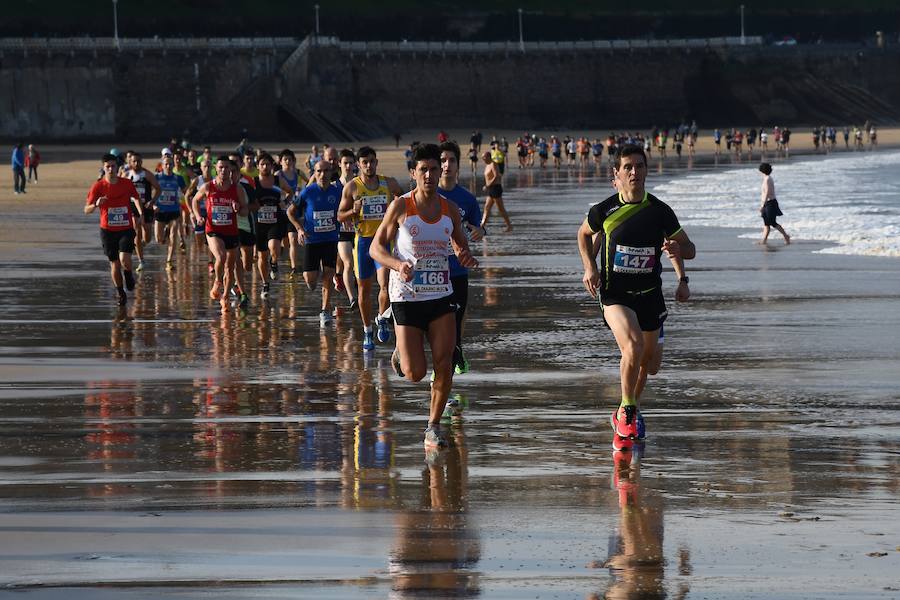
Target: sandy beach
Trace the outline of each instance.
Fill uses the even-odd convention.
[[[823,242],[808,240],[760,247],[733,228],[694,227],[689,232],[699,251],[690,264],[692,301],[676,305],[672,272],[663,273],[669,310],[663,369],[651,380],[642,403],[650,434],[642,461],[614,461],[607,418],[617,401],[618,352],[585,290],[574,237],[588,205],[610,192],[604,176],[593,171],[507,171],[508,207],[517,229],[510,234],[493,233],[473,249],[482,266],[472,273],[465,347],[473,372],[455,378],[453,392],[466,408],[443,459],[426,464],[420,443],[429,386],[402,382],[391,371],[387,348],[364,360],[357,316],[342,314],[333,330],[319,331],[315,294],[283,281],[275,286],[272,301],[260,302],[256,281],[248,316],[221,316],[207,298],[206,260],[192,250],[167,274],[157,246],[126,310],[115,308],[94,217],[81,215],[81,204],[106,146],[45,147],[40,183],[21,196],[0,192],[0,590],[27,598],[387,598],[900,598],[900,429],[897,337],[900,332],[900,261],[894,258],[819,254]],[[648,184],[733,164],[731,157],[713,161],[706,133],[697,160],[653,162]],[[376,140],[383,172],[404,178],[403,156],[391,140]],[[794,130],[793,161],[813,147],[806,131]],[[879,131],[882,146],[900,145],[900,129]],[[158,146],[137,147],[155,158]]]

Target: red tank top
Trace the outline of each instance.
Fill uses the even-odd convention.
[[[237,187],[233,184],[226,191],[218,188],[214,180],[207,183],[206,218],[206,224],[205,229],[206,233],[213,233],[230,236],[238,236],[238,229],[236,215],[234,207],[238,199]]]

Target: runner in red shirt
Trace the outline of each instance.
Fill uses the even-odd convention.
[[[218,157],[216,164],[216,176],[213,180],[203,184],[193,197],[191,207],[196,221],[203,221],[200,210],[200,201],[205,200],[206,209],[205,230],[209,248],[214,257],[215,278],[209,297],[214,300],[219,299],[224,313],[228,311],[228,292],[234,283],[233,276],[239,248],[239,239],[237,216],[247,216],[248,212],[247,196],[242,187],[233,181],[233,172],[237,167],[226,157]]]
[[[123,307],[128,299],[124,288],[131,290],[136,286],[132,271],[132,254],[135,248],[135,216],[132,210],[133,206],[141,216],[140,202],[132,204],[132,199],[139,198],[138,192],[130,180],[118,177],[118,165],[116,157],[110,154],[102,156],[103,176],[93,184],[88,193],[84,210],[84,214],[92,214],[98,207],[100,211],[100,232],[103,249],[110,263],[111,278],[118,292],[118,304]]]

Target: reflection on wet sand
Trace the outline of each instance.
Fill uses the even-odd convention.
[[[468,456],[464,431],[461,425],[455,425],[452,431],[451,447],[446,452],[430,455],[421,474],[421,496],[418,506],[406,508],[399,513],[396,524],[396,540],[390,559],[390,571],[392,582],[392,598],[424,598],[437,596],[476,597],[480,595],[479,573],[476,569],[481,557],[481,544],[478,533],[468,512]]]
[[[613,452],[612,486],[616,493],[619,507],[619,523],[617,531],[611,534],[609,542],[609,555],[605,562],[591,566],[609,568],[613,577],[609,587],[604,595],[592,595],[590,600],[618,600],[661,599],[669,597],[665,586],[664,528],[663,524],[664,504],[662,497],[657,493],[642,487],[640,477],[641,460],[644,449],[642,444],[622,452]],[[690,575],[689,550],[681,548],[678,555],[679,573],[682,577]],[[690,587],[685,583],[681,583],[676,594],[670,596],[679,600],[687,596]]]

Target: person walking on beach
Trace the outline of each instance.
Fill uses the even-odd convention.
[[[448,443],[440,422],[449,396],[453,374],[452,358],[456,339],[454,309],[451,303],[453,288],[450,278],[449,257],[452,242],[460,265],[469,268],[477,266],[477,261],[471,256],[457,205],[437,194],[442,165],[440,149],[435,144],[424,144],[417,148],[414,155],[415,189],[392,201],[371,243],[370,252],[373,259],[390,270],[390,297],[393,310],[397,343],[391,361],[397,374],[413,382],[420,381],[427,373],[426,338],[431,349],[433,371],[435,376],[431,389],[429,417],[424,436],[425,448],[443,448]]]
[[[28,183],[34,182],[36,185],[38,182],[38,167],[42,157],[33,144],[29,144],[27,150],[25,157],[25,167],[27,168],[28,176]]]
[[[100,234],[103,250],[110,263],[110,274],[118,295],[118,305],[125,306],[127,299],[126,289],[131,290],[136,286],[132,271],[132,254],[135,248],[135,221],[132,212],[133,207],[140,213],[143,209],[142,205],[132,203],[132,198],[138,197],[138,193],[130,179],[118,177],[118,159],[113,155],[107,154],[102,157],[103,176],[93,184],[88,193],[83,214],[92,214],[98,207],[100,211]]]
[[[776,218],[783,215],[780,209],[775,194],[775,189],[774,182],[771,176],[772,170],[772,166],[768,163],[760,163],[759,170],[763,175],[763,180],[761,190],[761,200],[760,213],[764,221],[763,236],[760,244],[766,244],[770,232],[770,228],[774,227],[783,235],[786,245],[790,243],[790,237],[785,231],[782,226],[777,223]]]
[[[25,188],[26,184],[25,167],[25,154],[23,148],[23,144],[20,143],[13,147],[11,158],[11,165],[14,177],[14,194],[26,193]]]
[[[644,437],[644,422],[638,407],[640,370],[649,364],[656,351],[660,329],[668,314],[662,292],[660,259],[663,252],[682,259],[693,259],[697,251],[670,207],[646,191],[647,161],[643,148],[626,143],[615,157],[614,172],[618,193],[591,207],[578,232],[578,246],[584,269],[583,283],[592,297],[599,297],[604,320],[613,333],[621,354],[620,370],[621,402],[610,418],[614,431],[613,448],[620,449]],[[687,276],[680,277],[675,299],[685,299],[689,296]],[[599,269],[593,251],[595,234],[600,234]]]
[[[504,206],[503,199],[502,174],[496,162],[493,161],[491,153],[486,151],[482,157],[485,164],[484,174],[485,180],[485,185],[483,189],[487,192],[487,197],[481,222],[481,227],[484,228],[491,214],[492,207],[496,204],[498,210],[506,225],[506,232],[512,231],[512,225]]]

